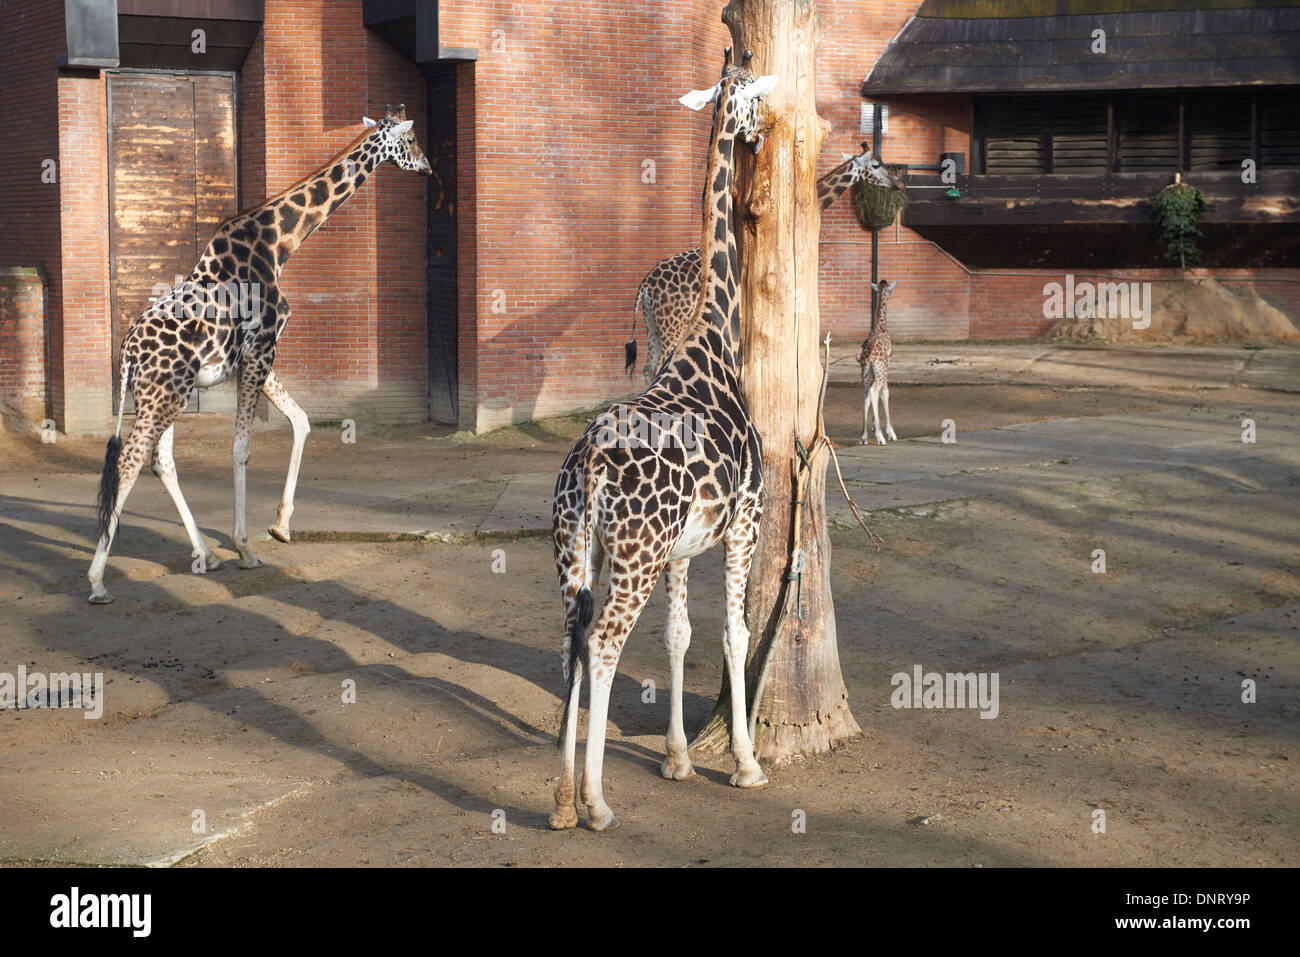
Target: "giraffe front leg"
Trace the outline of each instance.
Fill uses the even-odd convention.
[[[290,396],[273,371],[268,376],[262,390],[278,411],[288,418],[293,429],[293,444],[284,492],[278,510],[276,523],[269,529],[269,533],[279,541],[287,543],[291,542],[290,521],[294,508],[294,499],[303,450],[307,436],[310,432],[310,424],[307,416]]]
[[[724,645],[731,695],[731,730],[733,754],[738,768],[730,780],[731,785],[743,788],[761,787],[769,781],[754,756],[746,707],[744,666],[748,648],[749,634],[744,618],[744,596],[762,511],[755,503],[748,503],[739,509],[724,537],[726,624]]]
[[[234,516],[232,536],[233,544],[240,556],[238,563],[240,570],[261,567],[262,563],[253,553],[249,545],[246,524],[246,467],[250,457],[252,422],[258,395],[261,391],[262,381],[254,369],[246,366],[241,372],[235,423],[235,434],[232,450],[232,457],[234,477]]]
[[[674,780],[684,780],[694,775],[683,725],[682,702],[682,690],[685,654],[689,646],[691,634],[687,608],[687,583],[689,558],[668,563],[665,578],[669,604],[665,634],[665,643],[669,657],[671,706],[669,727],[666,739],[666,757],[661,766],[662,777]]]

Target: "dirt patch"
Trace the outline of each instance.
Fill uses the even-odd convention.
[[[1250,285],[1233,288],[1209,277],[1187,281],[1152,284],[1152,312],[1149,328],[1134,329],[1134,311],[1130,308],[1120,315],[1097,316],[1101,308],[1087,309],[1093,314],[1058,320],[1046,334],[1050,340],[1100,340],[1107,343],[1182,343],[1237,342],[1265,344],[1300,340],[1300,332],[1287,314],[1262,298]]]
[[[1006,386],[898,388],[894,418],[901,435],[935,434],[943,417],[972,429],[1030,420],[1144,412],[1156,430],[1175,421],[1209,422],[1165,465],[1097,460],[1062,465],[1059,485],[1015,487],[962,503],[874,513],[879,553],[857,529],[833,529],[832,582],[844,679],[863,734],[833,753],[768,767],[770,786],[750,793],[727,787],[728,757],[693,754],[698,777],[678,783],[660,777],[669,695],[662,643],[665,595],[658,587],[624,652],[612,695],[605,791],[623,826],[607,834],[547,830],[558,760],[554,745],[562,619],[550,543],[537,539],[482,543],[263,542],[264,569],[192,575],[183,529],[132,525],[112,567],[121,584],[115,605],[91,607],[84,600],[90,541],[30,489],[52,469],[99,469],[104,439],[63,440],[53,447],[14,437],[0,447],[0,485],[29,501],[20,519],[0,523],[0,669],[102,670],[109,685],[102,721],[54,712],[0,712],[0,861],[137,862],[192,843],[193,812],[204,809],[212,840],[185,865],[817,866],[822,865],[1293,865],[1300,861],[1300,821],[1294,751],[1300,680],[1300,587],[1294,455],[1300,396],[1232,389],[1211,394]],[[482,476],[559,467],[571,426],[540,425],[472,443],[423,432],[368,437],[362,458],[317,429],[309,443],[305,475],[348,476],[360,488],[382,475]],[[717,550],[691,562],[693,637],[683,680],[688,734],[706,721],[721,682],[722,562]],[[1001,674],[1001,714],[993,721],[971,710],[898,710],[891,705],[891,676],[920,664],[927,670]],[[229,419],[197,417],[178,446],[188,473],[229,474]],[[861,429],[859,390],[833,386],[827,423],[848,442]],[[281,430],[254,440],[261,481],[280,482],[290,436]],[[1261,424],[1256,446],[1215,436],[1220,425],[1231,433],[1245,410]],[[1258,704],[1242,704],[1241,680],[1258,682]],[[1090,552],[1103,546],[1110,571],[1093,574]],[[871,450],[884,470],[896,446]]]

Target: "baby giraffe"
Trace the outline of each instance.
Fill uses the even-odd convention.
[[[861,366],[863,387],[863,428],[859,444],[864,445],[868,444],[869,425],[874,411],[876,442],[881,445],[886,444],[886,434],[889,440],[898,441],[890,419],[888,377],[892,356],[892,344],[887,327],[886,314],[886,303],[897,283],[882,281],[870,284],[877,293],[876,313],[873,317],[869,335],[862,346],[857,360]],[[883,400],[885,419],[885,433],[881,433],[879,402]]]

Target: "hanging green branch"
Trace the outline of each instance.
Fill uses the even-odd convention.
[[[1163,189],[1151,202],[1151,218],[1156,227],[1160,243],[1165,247],[1164,255],[1167,259],[1179,261],[1181,269],[1186,269],[1189,262],[1196,263],[1202,255],[1196,241],[1202,236],[1199,225],[1208,206],[1205,196],[1196,188],[1179,180]]]

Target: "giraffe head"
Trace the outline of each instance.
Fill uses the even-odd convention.
[[[853,161],[853,183],[865,180],[874,185],[888,187],[899,190],[905,189],[905,183],[887,169],[874,157],[873,152],[864,141],[862,145],[863,153],[856,155],[844,154],[844,159]]]
[[[376,121],[363,116],[365,126],[372,128],[379,137],[381,149],[380,161],[391,159],[399,168],[428,175],[432,173],[431,165],[417,142],[412,129],[413,121],[406,119],[404,104],[395,110],[388,106],[384,120]]]
[[[762,99],[777,85],[777,75],[768,75],[757,78],[745,67],[732,65],[729,48],[721,80],[708,90],[689,92],[678,101],[696,111],[710,103],[726,112],[723,121],[735,120],[735,135],[752,144],[755,153],[761,148],[763,132],[767,127],[761,108]],[[744,58],[747,62],[752,54],[745,50]]]
[[[897,281],[886,281],[882,279],[877,282],[871,283],[871,288],[877,292],[878,296],[878,300],[881,306],[887,301],[893,290],[897,286]]]

